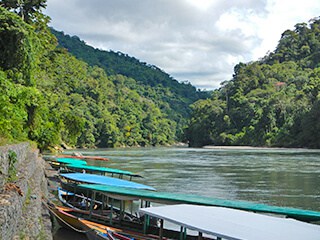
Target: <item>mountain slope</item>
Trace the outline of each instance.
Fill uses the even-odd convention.
[[[160,69],[158,67],[144,63],[135,58],[121,52],[105,51],[93,48],[82,41],[76,36],[70,36],[58,31],[51,29],[52,33],[57,37],[60,46],[66,48],[71,54],[93,66],[98,66],[104,69],[108,75],[115,75],[120,74],[127,77],[135,79],[139,86],[131,86],[140,92],[143,96],[150,97],[155,100],[159,100],[159,96],[163,96],[162,100],[169,103],[170,107],[176,112],[185,117],[188,117],[190,113],[189,105],[198,100],[209,96],[208,92],[197,91],[196,88],[189,83],[180,83],[176,80]],[[150,96],[150,87],[156,90],[156,96]],[[168,115],[172,115],[169,111]]]

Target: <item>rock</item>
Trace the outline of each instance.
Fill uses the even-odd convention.
[[[25,239],[41,239],[52,240],[51,225],[48,210],[42,206],[42,197],[47,198],[48,194],[47,183],[44,172],[44,160],[40,158],[38,150],[32,149],[31,148],[29,143],[16,144],[16,145],[0,147],[0,167],[1,171],[0,178],[0,240]],[[11,153],[14,152],[16,156],[14,167],[17,172],[17,179],[8,183],[9,167],[9,153]]]

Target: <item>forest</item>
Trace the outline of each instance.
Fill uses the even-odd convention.
[[[320,18],[311,19],[308,23],[295,24],[294,30],[288,30],[283,33],[275,50],[257,61],[237,64],[234,68],[234,74],[231,80],[222,82],[220,88],[211,92],[199,91],[188,82],[180,83],[162,70],[121,52],[103,51],[89,46],[76,36],[70,36],[48,27],[50,18],[41,12],[46,6],[46,0],[26,1],[22,4],[14,0],[8,1],[0,0],[0,144],[15,141],[33,140],[41,150],[63,145],[74,147],[112,147],[169,145],[179,141],[187,142],[191,147],[200,147],[206,145],[237,145],[320,148]]]
[[[196,101],[192,106],[193,112],[187,132],[187,137],[191,146],[218,145],[240,145],[286,147],[320,148],[320,18],[310,19],[309,24],[303,23],[296,24],[293,30],[288,30],[283,33],[276,49],[257,61],[237,64],[234,68],[234,74],[232,80],[223,82],[220,89],[214,91],[210,99]]]
[[[71,40],[71,44],[80,55],[72,54],[71,47],[61,45],[51,32],[60,33],[48,28],[49,17],[41,13],[46,4],[45,0],[39,1],[25,1],[25,5],[21,5],[16,1],[0,1],[0,94],[1,98],[0,107],[0,142],[31,140],[36,143],[40,149],[52,148],[61,144],[72,147],[112,147],[169,145],[181,140],[191,112],[190,104],[197,100],[208,97],[208,93],[199,91],[189,83],[179,83],[157,67],[148,65],[124,54],[111,52],[99,51],[85,44],[76,37],[65,36],[61,33],[60,42]],[[94,57],[84,59],[81,55],[89,50],[93,52]],[[102,62],[97,62],[91,59],[98,59]]]

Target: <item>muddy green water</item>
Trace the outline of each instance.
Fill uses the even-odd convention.
[[[76,150],[86,155],[96,155],[110,158],[110,162],[96,161],[89,161],[90,165],[103,166],[131,171],[140,174],[145,178],[135,180],[154,187],[159,191],[164,191],[203,195],[218,198],[234,200],[244,200],[273,205],[299,208],[320,211],[320,150],[290,149],[199,149],[178,147],[180,148],[151,148],[117,149]]]

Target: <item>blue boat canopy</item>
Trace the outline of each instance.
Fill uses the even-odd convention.
[[[111,186],[115,187],[119,187],[133,189],[137,189],[150,190],[154,191],[155,189],[153,187],[138,183],[121,179],[104,176],[92,174],[78,173],[67,173],[63,174],[60,174],[61,177],[71,180],[83,183],[95,184]]]

